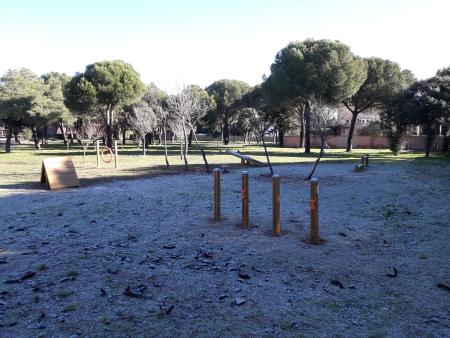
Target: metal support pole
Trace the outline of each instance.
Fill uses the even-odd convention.
[[[99,167],[100,163],[100,141],[97,140],[96,143],[96,147],[97,159],[96,157],[97,168]]]
[[[318,214],[319,202],[318,200],[319,196],[319,182],[317,178],[312,178],[310,182],[311,194],[310,206],[311,216],[311,242],[316,244],[319,243],[319,212]]]
[[[272,201],[273,225],[273,233],[276,235],[281,235],[280,213],[280,176],[276,174],[272,176],[272,188],[273,192]]]
[[[115,169],[118,169],[118,142],[117,139],[114,143],[114,153],[115,165]]]
[[[220,169],[216,167],[213,171],[214,183],[214,220],[216,221],[220,221],[221,217],[220,212],[221,214],[220,205]]]
[[[241,192],[242,196],[242,224],[245,228],[249,228],[250,227],[249,222],[249,185],[248,172],[243,170],[242,175],[242,188]]]

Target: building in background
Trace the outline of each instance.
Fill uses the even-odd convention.
[[[0,121],[0,138],[2,138],[6,137],[6,128],[3,122],[2,124]]]
[[[359,114],[358,115],[355,126],[354,136],[357,136],[360,129],[369,126],[369,125],[380,121],[379,112],[374,109],[367,109],[367,110]],[[340,135],[348,136],[352,117],[352,113],[344,106],[340,106],[338,109],[338,123],[340,127]]]

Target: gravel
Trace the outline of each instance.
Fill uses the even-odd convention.
[[[249,168],[251,230],[240,228],[240,169],[230,169],[222,174],[222,223],[212,222],[212,175],[195,173],[113,182],[63,191],[26,190],[0,191],[0,337],[266,337],[385,336],[402,337],[419,336],[450,337],[450,282],[450,165],[397,162],[385,164],[374,163],[361,173],[352,172],[352,164],[323,164],[317,169],[320,191],[320,237],[325,241],[320,245],[309,244],[309,183],[303,180],[311,165],[276,166],[275,170],[281,177],[281,213],[282,237],[271,235],[271,179],[266,168]]]

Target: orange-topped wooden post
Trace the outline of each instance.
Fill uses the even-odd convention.
[[[319,196],[319,182],[317,178],[312,178],[310,182],[311,186],[310,185],[311,195],[310,205],[311,219],[311,242],[316,244],[319,243],[319,216],[318,212],[319,204],[318,200]]]
[[[216,167],[213,171],[214,191],[214,220],[216,221],[220,221],[221,217],[220,202],[220,169]]]
[[[281,235],[280,211],[280,176],[276,174],[272,176],[272,203],[273,225],[273,233],[276,235]]]
[[[241,192],[242,204],[242,225],[247,228],[251,227],[250,226],[249,221],[249,183],[248,172],[243,170],[242,175],[242,188]]]

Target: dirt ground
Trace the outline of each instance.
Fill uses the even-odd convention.
[[[276,166],[275,171],[281,175],[282,237],[271,236],[271,181],[266,168],[249,169],[251,230],[240,229],[240,169],[232,169],[222,174],[222,207],[224,220],[218,224],[212,221],[212,176],[200,173],[113,182],[63,191],[21,190],[3,192],[0,201],[0,337],[369,337],[450,337],[450,165],[406,162],[374,164],[362,173],[353,173],[351,164],[326,164],[319,166],[317,173],[320,183],[320,236],[325,240],[322,245],[309,245],[309,184],[303,180],[311,165]]]

